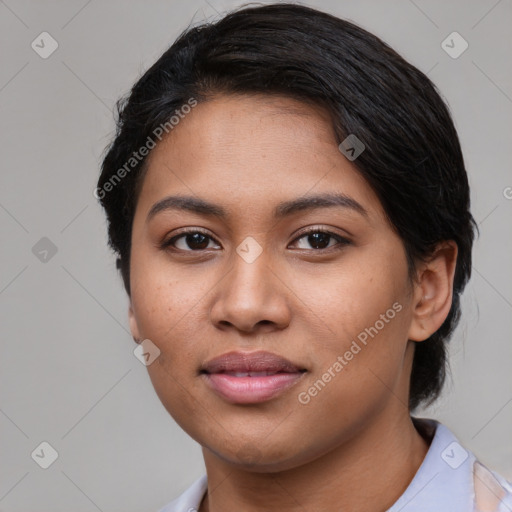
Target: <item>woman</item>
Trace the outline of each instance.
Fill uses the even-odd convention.
[[[119,104],[118,132],[105,157],[96,193],[107,213],[110,240],[130,299],[129,322],[161,402],[178,424],[201,445],[207,473],[161,512],[293,510],[437,511],[512,510],[511,484],[479,463],[446,427],[435,421],[410,416],[417,407],[436,400],[445,378],[446,345],[460,317],[460,296],[470,275],[475,222],[470,212],[469,188],[459,141],[447,107],[428,78],[373,35],[348,22],[310,8],[286,3],[241,9],[214,23],[186,30],[134,86],[128,98]]]

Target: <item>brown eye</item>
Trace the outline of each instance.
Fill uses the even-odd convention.
[[[189,248],[194,250],[197,249],[201,250],[207,248],[209,244],[209,240],[206,236],[201,233],[193,233],[184,235],[184,239],[185,243]]]
[[[315,229],[304,233],[293,242],[296,243],[304,239],[306,245],[310,245],[297,248],[302,249],[324,250],[338,245],[343,246],[350,244],[350,241],[345,238],[331,232]]]
[[[187,231],[171,238],[161,246],[165,248],[171,247],[178,250],[189,252],[199,251],[214,247],[209,247],[210,243],[214,241],[211,237],[200,231]]]
[[[328,247],[330,242],[333,238],[332,236],[326,233],[318,232],[319,233],[314,233],[307,235],[307,241],[313,248],[318,249],[324,249]]]

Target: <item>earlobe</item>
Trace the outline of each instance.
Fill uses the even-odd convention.
[[[140,343],[142,339],[139,330],[136,318],[134,313],[132,304],[130,299],[129,312],[129,320],[130,330],[133,338],[136,343]]]
[[[456,243],[452,241],[448,241],[438,244],[433,254],[428,261],[419,264],[416,282],[414,284],[414,300],[412,306],[412,319],[409,334],[409,339],[415,341],[424,341],[439,329],[448,315],[452,304],[453,284],[458,251]]]

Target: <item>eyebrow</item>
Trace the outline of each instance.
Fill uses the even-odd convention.
[[[298,212],[330,207],[340,207],[352,210],[366,217],[368,216],[367,210],[358,202],[354,199],[344,194],[338,193],[325,193],[321,194],[304,196],[278,204],[274,210],[273,214],[275,219],[280,219]],[[217,218],[223,220],[229,216],[227,211],[221,206],[193,196],[168,196],[154,204],[147,215],[146,222],[148,222],[159,213],[168,210],[176,210],[187,211],[201,215]]]

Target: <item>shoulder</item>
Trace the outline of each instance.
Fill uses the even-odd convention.
[[[500,475],[484,466],[471,451],[462,445],[452,431],[444,425],[434,420],[423,418],[413,418],[414,425],[422,435],[431,442],[426,456],[417,472],[404,493],[387,512],[428,512],[434,510],[438,512],[499,512],[512,511],[512,485]]]

